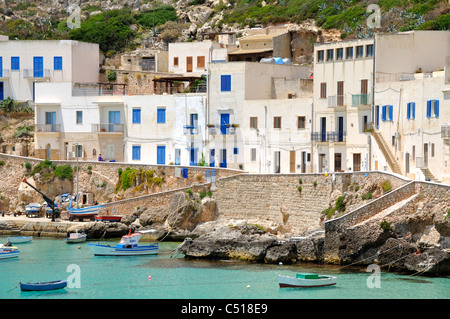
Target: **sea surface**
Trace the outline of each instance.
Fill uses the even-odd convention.
[[[21,251],[19,258],[0,260],[0,299],[183,299],[187,300],[200,299],[361,299],[448,299],[450,295],[450,278],[432,278],[420,276],[406,276],[387,272],[376,273],[363,268],[354,269],[338,266],[321,266],[309,264],[295,265],[273,265],[226,261],[209,261],[187,260],[174,253],[180,243],[161,242],[158,256],[115,257],[111,256],[94,256],[87,244],[99,241],[88,241],[84,243],[66,244],[63,239],[34,237],[31,243],[15,244]],[[298,272],[308,272],[333,275],[338,277],[337,285],[329,287],[301,289],[295,288],[278,288],[276,274],[293,275]],[[69,286],[60,290],[41,292],[21,292],[19,282],[50,281],[64,279],[69,280]],[[118,239],[101,241],[104,244],[117,244]],[[2,236],[0,243],[5,243],[8,236]]]

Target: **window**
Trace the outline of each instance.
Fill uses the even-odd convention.
[[[434,157],[435,155],[435,144],[433,143],[431,143],[431,157]]]
[[[257,121],[258,123],[257,119],[259,118],[255,117],[250,117],[250,128],[258,129],[256,128],[258,128]]]
[[[327,61],[332,61],[334,57],[334,49],[328,49],[327,52]]]
[[[372,45],[367,45],[366,48],[366,57],[372,57],[373,55],[373,45],[371,44]]]
[[[256,161],[256,148],[251,148],[251,161],[254,162]]]
[[[353,47],[347,47],[346,50],[346,59],[353,59]]]
[[[298,116],[298,129],[305,129],[305,126],[306,120],[305,116]]]
[[[360,58],[363,57],[363,46],[357,46],[356,49],[356,58]]]
[[[361,82],[361,94],[368,94],[368,80],[366,79],[362,79]]]
[[[393,121],[393,105],[383,105],[382,108],[382,121]]]
[[[141,146],[139,145],[133,145],[132,148],[132,160],[140,160],[141,158]]]
[[[166,123],[166,109],[164,108],[158,108],[157,111],[157,123]]]
[[[18,57],[11,57],[11,70],[20,70],[20,58]]]
[[[321,83],[320,86],[320,98],[326,98],[327,94],[326,96],[326,83]]]
[[[197,68],[204,68],[205,66],[205,56],[198,56],[197,59]]]
[[[236,146],[233,150],[233,154],[236,155],[240,154],[239,153],[238,147],[237,149]]]
[[[76,124],[82,124],[83,120],[83,112],[81,111],[76,111]]]
[[[221,75],[221,90],[222,92],[227,91],[231,91],[231,75]]]
[[[179,64],[179,58],[178,57],[174,57],[173,60],[173,64],[174,66],[178,66]]]
[[[415,119],[415,102],[410,102],[408,103],[407,104],[407,119]]]
[[[323,62],[324,60],[324,51],[322,50],[318,51],[317,52],[317,61],[319,62]]]
[[[282,129],[281,128],[281,117],[274,117],[274,128]]]
[[[439,117],[439,100],[428,100],[427,103],[427,112],[426,117]]]
[[[139,108],[133,108],[132,111],[132,123],[135,124],[140,124],[141,122],[141,109]]]
[[[59,57],[55,56],[54,59],[54,70],[60,70],[64,69],[62,67],[62,57]]]
[[[336,50],[336,60],[343,60],[343,48],[339,48],[337,49]]]

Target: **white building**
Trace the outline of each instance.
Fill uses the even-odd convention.
[[[99,60],[99,48],[98,44],[89,43],[67,40],[6,40],[0,42],[0,100],[10,97],[14,100],[20,102],[30,102],[34,100],[35,92],[35,83],[40,82],[98,82]]]

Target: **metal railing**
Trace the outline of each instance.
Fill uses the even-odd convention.
[[[200,131],[201,127],[197,125],[183,125],[184,135],[198,135]]]
[[[96,96],[115,95],[125,95],[125,90],[120,88],[113,89],[95,88],[84,88],[78,87],[80,88],[73,88],[72,91],[72,96]]]
[[[10,76],[10,70],[8,69],[0,69],[0,78],[9,78]]]
[[[160,95],[167,94],[171,94],[192,93],[206,93],[207,91],[207,86],[205,85],[198,85],[196,86],[184,88],[180,86],[166,87],[159,86],[154,89],[154,94]]]
[[[328,107],[332,108],[335,107],[339,107],[344,106],[344,95],[337,95],[333,96],[328,96]]]
[[[356,95],[352,95],[352,106],[370,105],[371,103],[370,98],[370,94],[354,94]]]
[[[207,125],[208,131],[209,135],[235,135],[239,126],[240,125],[234,124],[209,124]]]
[[[441,127],[441,137],[445,139],[449,139],[450,137],[450,125],[444,125],[442,126]]]
[[[61,125],[59,124],[36,124],[35,127],[35,132],[61,132]]]
[[[30,69],[23,69],[23,77],[26,78],[50,78],[51,74],[49,69],[38,70]]]
[[[346,132],[344,131],[328,131],[326,132],[315,132],[311,133],[311,141],[320,142],[345,142],[346,140]]]
[[[102,124],[92,124],[92,131],[93,133],[102,132],[124,132],[124,124],[104,123]]]

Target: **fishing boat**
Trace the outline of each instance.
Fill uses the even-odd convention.
[[[65,239],[66,243],[77,243],[86,241],[87,235],[83,233],[72,233]]]
[[[18,236],[16,237],[8,237],[8,241],[13,244],[21,243],[25,243],[33,241],[32,240],[32,236]]]
[[[94,220],[94,218],[99,212],[103,207],[103,205],[99,205],[80,208],[72,207],[72,199],[71,199],[69,204],[67,208],[66,208],[69,214],[69,220],[71,221],[75,219],[79,219],[80,220],[86,218],[90,218],[88,219]]]
[[[48,217],[52,216],[53,212],[53,210],[51,206],[47,204],[46,203],[45,208],[46,217]],[[57,204],[55,204],[54,207],[55,213],[59,214],[59,213],[61,209],[61,205]]]
[[[143,245],[139,246],[138,243],[140,239],[146,231],[131,233],[131,229],[128,235],[123,236],[118,244],[114,246],[109,245],[93,244],[88,244],[93,252],[95,256],[126,256],[149,255],[154,255],[158,254],[158,243],[154,243],[149,245]]]
[[[123,216],[109,215],[96,215],[95,218],[96,221],[101,221],[116,222],[120,222],[122,217]]]
[[[287,287],[301,288],[320,287],[331,286],[337,284],[337,278],[332,276],[306,273],[299,273],[294,277],[286,276],[282,275],[278,275],[278,282],[280,288]]]
[[[56,281],[43,282],[29,283],[20,283],[20,287],[22,291],[42,291],[60,289],[65,288],[67,285],[67,280],[58,280]]]
[[[17,247],[4,246],[3,244],[0,244],[0,259],[5,259],[18,257],[20,252],[17,248]]]
[[[27,216],[32,215],[37,215],[40,211],[42,205],[38,203],[30,203],[25,207]]]

